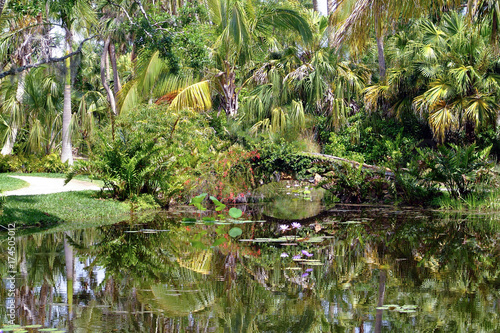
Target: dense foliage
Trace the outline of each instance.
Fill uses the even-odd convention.
[[[299,179],[319,179],[343,200],[359,202],[370,198],[385,201],[430,202],[444,185],[452,198],[472,196],[491,175],[487,152],[498,156],[500,143],[497,125],[500,91],[500,66],[498,60],[498,26],[494,10],[498,1],[344,1],[320,14],[310,1],[207,0],[203,1],[129,1],[99,2],[88,0],[56,1],[9,1],[1,10],[0,61],[4,70],[0,84],[2,156],[0,167],[2,171],[64,171],[68,167],[54,157],[61,153],[61,161],[73,165],[73,155],[88,160],[74,165],[70,175],[87,171],[102,179],[119,200],[149,194],[164,206],[174,198],[187,197],[205,192],[227,201],[244,200],[252,187],[287,176]],[[326,162],[309,153],[319,153],[347,159],[348,164]],[[349,161],[373,164],[392,175],[390,179]],[[469,162],[457,166],[455,155]],[[68,58],[55,58],[55,54],[68,54]]]

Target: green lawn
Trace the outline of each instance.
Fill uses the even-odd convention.
[[[87,225],[90,223],[96,225],[107,224],[112,221],[117,222],[127,218],[130,208],[128,204],[110,199],[99,199],[94,191],[81,191],[79,192],[68,192],[43,195],[17,196],[11,196],[3,198],[3,212],[0,218],[0,224],[5,225],[8,223],[16,222],[16,228],[23,228],[29,227],[46,228],[62,224],[66,225],[71,224],[71,228]]]
[[[3,192],[10,191],[26,187],[30,184],[22,180],[16,178],[10,177],[5,173],[0,173],[0,192]]]

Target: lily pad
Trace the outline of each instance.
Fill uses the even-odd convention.
[[[238,218],[242,216],[242,211],[240,209],[236,208],[235,209],[234,207],[229,209],[229,215],[233,218]]]
[[[237,227],[233,227],[235,228],[230,229],[228,233],[229,235],[230,236],[234,238],[240,236],[242,233],[242,229]]]

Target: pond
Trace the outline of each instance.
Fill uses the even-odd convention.
[[[318,214],[295,220],[280,220],[271,214],[266,203],[239,207],[246,212],[238,220],[201,218],[218,214],[211,211],[196,213],[190,208],[170,213],[156,213],[109,226],[58,233],[46,232],[16,237],[15,248],[16,262],[14,323],[19,326],[9,326],[9,290],[8,241],[2,241],[2,276],[0,318],[3,332],[57,332],[496,332],[500,327],[500,232],[497,215],[442,214],[437,212],[374,206],[335,205]],[[227,233],[236,225],[243,233],[232,239]],[[197,221],[182,220],[186,215]]]

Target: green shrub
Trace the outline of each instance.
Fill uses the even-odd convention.
[[[341,202],[352,203],[359,203],[369,201],[382,201],[388,199],[391,193],[390,188],[390,183],[385,179],[384,174],[374,172],[363,168],[362,164],[356,167],[349,163],[343,163],[334,166],[334,172],[327,178],[322,181],[322,185],[328,188],[333,194],[339,198]]]
[[[359,162],[378,165],[383,165],[394,164],[396,160],[398,164],[405,165],[413,156],[415,147],[419,143],[419,139],[425,137],[423,132],[419,125],[412,120],[400,122],[394,119],[385,119],[375,114],[368,115],[361,112],[349,118],[349,126],[344,128],[338,133],[330,132],[328,143],[322,148],[325,154],[341,157]]]
[[[464,147],[461,147],[451,143],[449,146],[440,146],[438,151],[432,157],[428,158],[424,162],[429,169],[427,176],[430,180],[444,184],[451,196],[455,198],[463,198],[469,194],[477,190],[480,185],[488,180],[490,175],[490,171],[493,165],[488,159],[491,150],[491,146],[478,151],[476,144]]]
[[[67,181],[77,174],[88,174],[103,181],[106,187],[111,189],[115,197],[121,200],[138,197],[142,194],[150,194],[163,206],[168,206],[172,198],[189,190],[188,184],[194,177],[194,171],[209,155],[215,140],[214,132],[208,125],[204,117],[196,113],[188,111],[178,112],[167,112],[164,108],[156,106],[142,106],[116,118],[116,132],[114,141],[111,137],[109,127],[100,134],[97,145],[93,150],[94,154],[89,161],[76,163],[68,175]]]
[[[24,156],[22,155],[10,155],[0,156],[0,172],[5,172],[46,173],[61,173],[66,172],[69,168],[68,163],[62,163],[59,155],[53,153],[42,157],[35,155]]]
[[[304,156],[301,149],[294,143],[287,142],[282,138],[277,144],[269,141],[257,145],[256,149],[259,153],[259,158],[253,160],[252,165],[256,172],[256,176],[266,182],[276,180],[276,176],[281,173],[289,174],[296,179],[306,179],[311,177],[316,173],[325,173],[331,169],[330,164],[318,162],[314,157]]]

